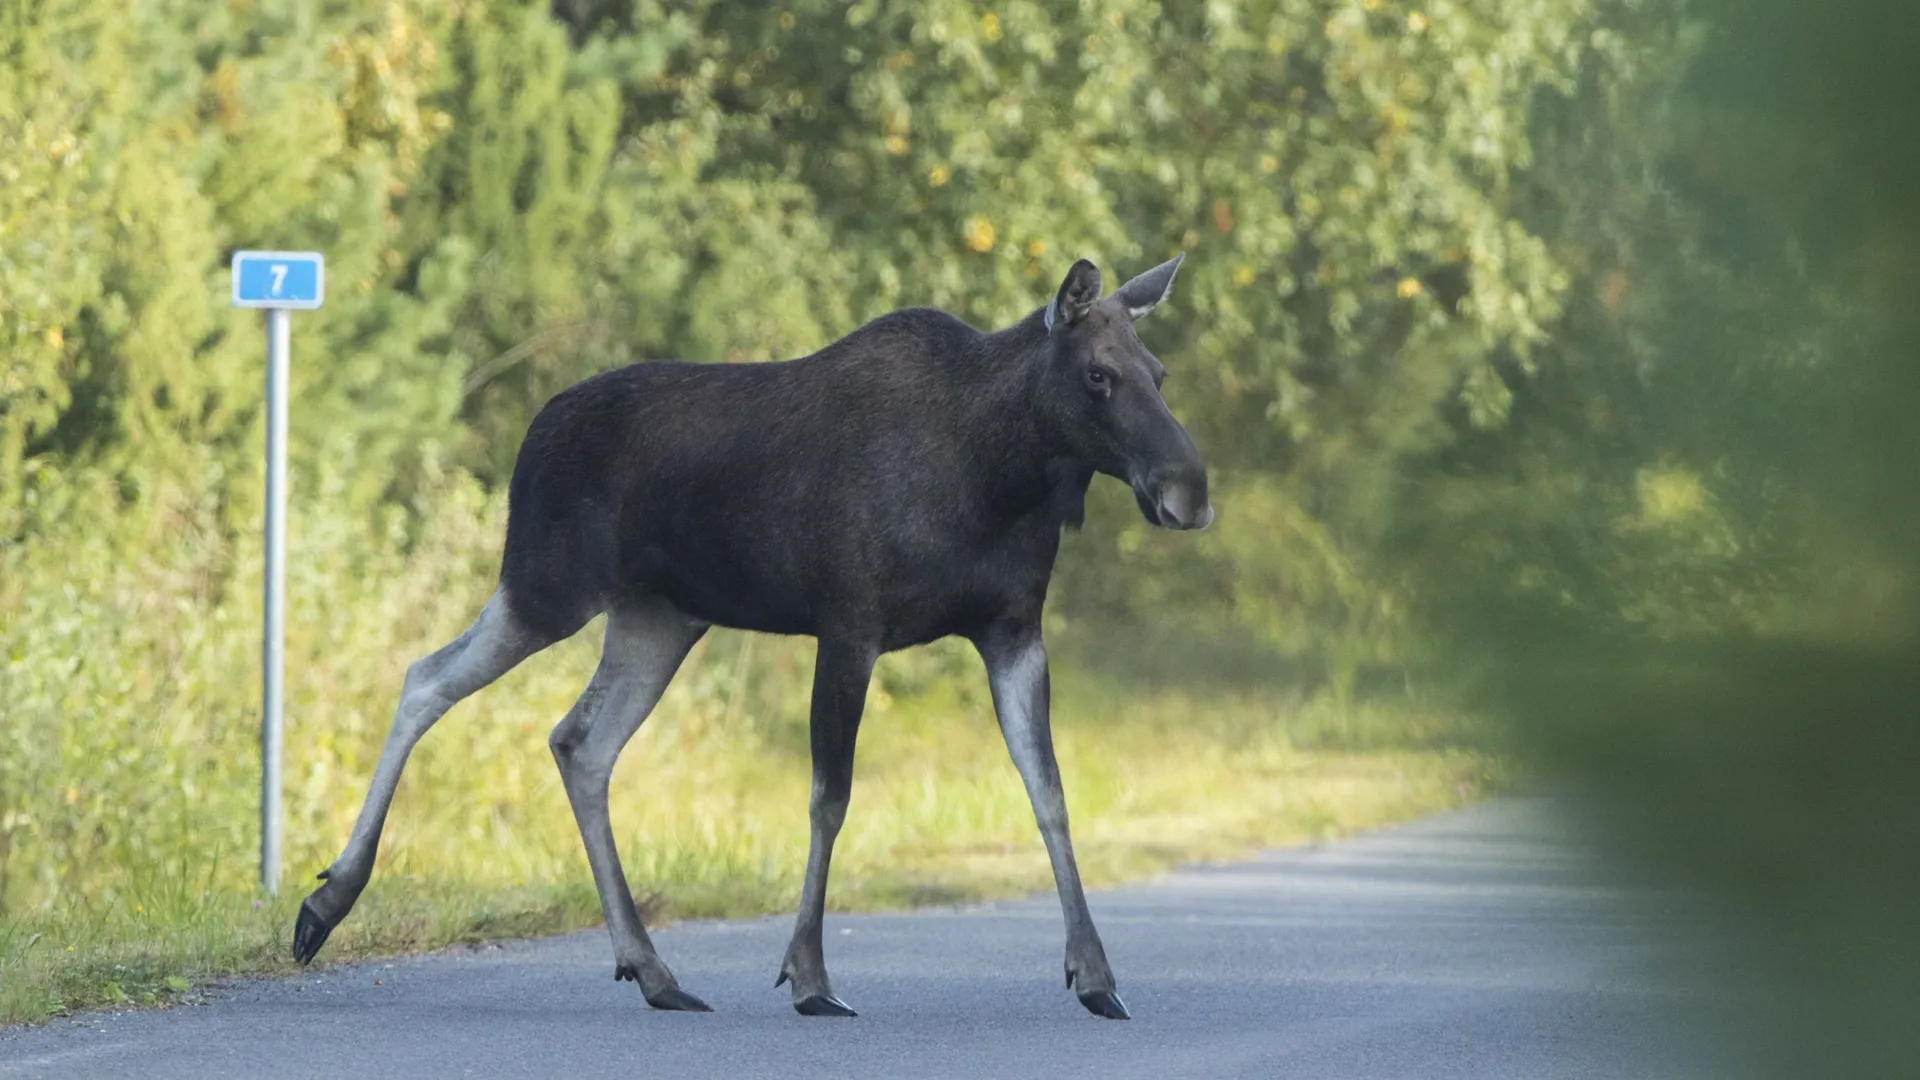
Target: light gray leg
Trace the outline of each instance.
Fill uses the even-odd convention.
[[[295,930],[294,955],[301,964],[311,961],[333,929],[348,915],[369,880],[386,817],[410,752],[431,727],[457,703],[486,686],[526,658],[553,642],[529,631],[516,622],[504,593],[497,590],[473,625],[450,644],[409,666],[399,703],[361,811],[348,842],[336,860],[320,876],[325,882],[304,901]]]
[[[603,656],[592,681],[549,739],[582,836],[614,949],[616,978],[637,982],[650,1006],[667,1010],[709,1011],[704,1002],[680,989],[671,971],[658,956],[634,904],[614,840],[608,809],[609,777],[622,750],[656,704],[676,670],[708,627],[661,600],[610,611]]]
[[[877,650],[862,641],[840,639],[822,636],[817,655],[810,724],[813,782],[810,803],[811,843],[795,928],[775,986],[791,981],[794,1008],[803,1015],[852,1017],[856,1013],[834,995],[826,972],[823,953],[823,919],[832,850],[848,809],[857,735]]]
[[[1005,742],[1024,783],[1047,850],[1065,918],[1067,937],[1065,976],[1068,987],[1077,987],[1080,1002],[1095,1014],[1118,1020],[1128,1016],[1089,910],[1073,852],[1062,783],[1052,743],[1050,724],[1050,683],[1046,651],[1037,625],[1022,625],[975,642],[987,666],[993,700]]]

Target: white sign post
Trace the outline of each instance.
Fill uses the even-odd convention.
[[[266,402],[267,406],[263,665],[262,764],[260,882],[267,893],[276,894],[280,870],[280,855],[283,728],[284,596],[287,410],[291,311],[318,309],[324,294],[324,259],[319,253],[237,251],[232,258],[232,303],[236,307],[265,309],[267,334]]]

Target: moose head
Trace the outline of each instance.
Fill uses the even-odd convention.
[[[1100,271],[1085,258],[1074,263],[1043,315],[1047,341],[1038,405],[1053,438],[1084,466],[1127,482],[1144,516],[1151,524],[1174,529],[1203,529],[1213,521],[1205,465],[1192,438],[1170,411],[1160,392],[1166,369],[1140,340],[1133,325],[1166,298],[1183,256],[1177,257],[1132,279],[1102,299]]]

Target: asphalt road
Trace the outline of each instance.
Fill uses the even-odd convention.
[[[854,1020],[800,1018],[772,982],[789,930],[788,918],[673,924],[655,937],[683,984],[715,1006],[712,1015],[652,1013],[631,984],[614,982],[603,932],[330,968],[288,979],[244,981],[213,992],[203,1005],[98,1014],[0,1033],[0,1077],[334,1077],[622,1077],[1061,1077],[1546,1078],[1699,1076],[1701,1000],[1680,988],[1694,943],[1675,930],[1671,905],[1605,888],[1549,803],[1515,798],[1322,847],[1279,851],[1240,865],[1183,870],[1151,883],[1095,894],[1091,903],[1134,1020],[1116,1023],[1089,1016],[1060,982],[1063,930],[1053,897],[871,917],[828,916],[828,957],[838,993],[861,1012]]]

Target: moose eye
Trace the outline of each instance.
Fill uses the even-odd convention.
[[[1087,373],[1086,378],[1089,389],[1097,393],[1106,393],[1110,386],[1110,377],[1106,372],[1097,367],[1090,367]]]

